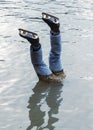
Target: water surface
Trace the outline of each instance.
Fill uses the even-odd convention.
[[[36,0],[1,0],[0,3],[0,130],[56,130],[93,130],[93,93],[93,69],[92,65],[93,61],[93,35],[92,37],[93,29],[93,4],[92,0],[48,0],[44,1]],[[62,85],[56,85],[39,82],[36,74],[30,61],[29,47],[30,47],[29,43],[18,36],[18,28],[28,29],[35,32],[39,35],[43,50],[43,56],[46,63],[48,64],[48,58],[50,47],[49,33],[49,29],[47,25],[42,21],[41,16],[41,12],[47,12],[55,15],[60,18],[61,26],[61,30],[63,45],[62,62],[67,76]]]

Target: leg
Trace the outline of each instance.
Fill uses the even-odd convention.
[[[62,69],[61,57],[61,53],[62,49],[61,50],[62,46],[60,33],[56,35],[53,35],[52,30],[50,33],[51,48],[50,52],[49,61],[50,68],[52,71],[53,72],[57,72],[62,71],[63,67]]]
[[[53,73],[51,71],[45,63],[44,63],[42,55],[42,50],[41,46],[40,49],[36,51],[34,51],[32,46],[30,46],[30,54],[32,63],[37,74],[37,75],[41,75],[46,76],[46,75],[50,75]]]
[[[47,23],[51,30],[50,33],[51,48],[49,59],[49,63],[51,71],[56,75],[62,77],[60,78],[64,78],[65,76],[62,65],[61,61],[60,57],[61,59],[62,44],[61,40],[60,29],[59,30],[60,26],[59,19],[57,17],[44,13],[42,13],[42,19],[45,20],[43,21]]]
[[[31,32],[26,30],[20,29],[19,31],[19,35],[24,38],[28,40],[31,45],[30,48],[30,54],[32,63],[35,70],[40,80],[46,81],[49,82],[61,82],[61,79],[55,76],[44,62],[43,59],[42,55],[42,51],[41,44],[39,42],[39,38],[37,34]]]

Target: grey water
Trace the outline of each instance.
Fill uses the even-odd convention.
[[[0,130],[93,130],[93,65],[93,4],[93,0],[32,0],[1,0],[0,3]],[[62,45],[62,61],[65,72],[67,76],[66,77],[62,85],[55,85],[41,82],[40,83],[31,63],[30,58],[29,47],[30,47],[29,43],[18,35],[18,28],[22,28],[38,33],[40,40],[41,45],[42,43],[43,55],[44,60],[48,65],[48,57],[50,49],[49,29],[47,25],[42,21],[41,16],[41,12],[47,12],[59,17],[61,25]]]

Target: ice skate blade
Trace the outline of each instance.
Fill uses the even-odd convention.
[[[52,22],[56,24],[60,23],[59,22],[59,18],[56,17],[47,13],[42,13],[42,18],[44,19],[48,19]]]
[[[37,39],[38,37],[38,35],[37,34],[27,30],[21,29],[19,29],[19,34],[24,37],[27,38]]]

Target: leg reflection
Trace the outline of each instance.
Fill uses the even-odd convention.
[[[29,102],[28,109],[29,107],[29,118],[31,122],[30,126],[26,129],[29,130],[43,130],[45,129],[54,130],[55,126],[54,128],[53,124],[58,121],[58,118],[55,117],[55,114],[58,114],[59,107],[62,100],[61,94],[62,92],[62,85],[63,84],[59,85],[50,84],[42,82],[38,82],[34,89],[33,90],[34,94],[30,97]]]

